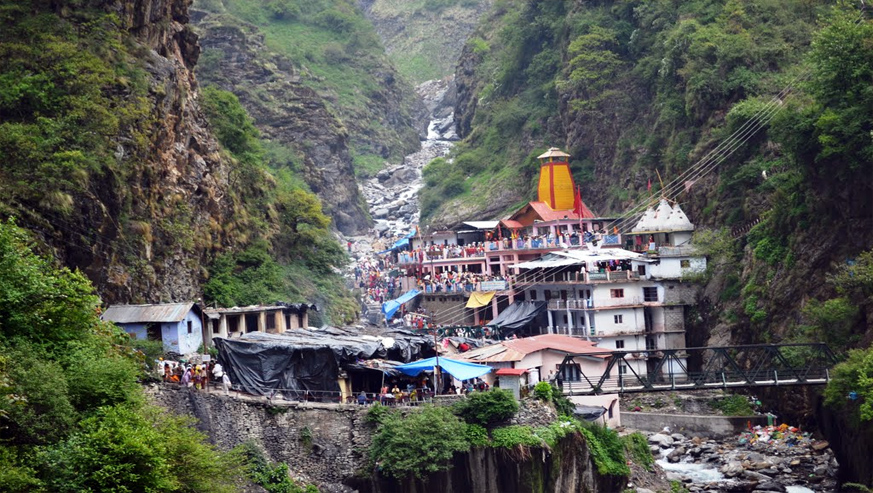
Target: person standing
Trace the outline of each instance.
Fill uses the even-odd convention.
[[[225,395],[229,395],[229,391],[231,387],[231,381],[227,373],[223,373],[221,379],[222,385],[224,392]]]

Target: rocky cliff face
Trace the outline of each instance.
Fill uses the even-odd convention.
[[[416,84],[435,79],[441,79],[451,75],[466,40],[477,24],[479,19],[491,6],[492,0],[470,0],[451,2],[411,2],[404,0],[357,0],[358,5],[373,24],[385,47],[387,53],[404,77]]]
[[[312,89],[303,85],[292,61],[268,51],[264,45],[263,37],[254,26],[233,21],[221,15],[212,15],[204,11],[195,11],[194,16],[201,35],[200,42],[206,52],[215,54],[214,61],[198,71],[198,75],[205,83],[211,83],[236,94],[254,120],[263,137],[294,151],[296,158],[302,161],[301,173],[304,180],[323,202],[325,212],[331,216],[337,229],[347,235],[362,234],[372,225],[356,180],[349,149],[349,134],[347,128],[326,107],[323,98]],[[277,162],[274,166],[293,168],[292,162]]]
[[[54,1],[51,8],[34,4],[33,14],[56,15],[56,23],[77,26],[82,20],[115,13],[117,20],[104,25],[109,40],[120,40],[112,55],[133,73],[141,87],[139,95],[133,95],[131,78],[108,79],[102,91],[121,108],[133,98],[141,112],[138,118],[124,118],[108,140],[106,154],[115,154],[98,169],[71,171],[86,184],[47,183],[42,199],[29,196],[19,184],[4,183],[5,197],[0,200],[0,213],[18,216],[18,223],[34,231],[55,252],[63,264],[82,270],[92,281],[107,302],[129,302],[185,300],[197,299],[203,274],[202,265],[219,245],[233,245],[227,231],[246,228],[247,219],[235,214],[234,194],[229,188],[230,164],[220,156],[218,144],[210,134],[197,102],[198,86],[192,71],[200,52],[196,37],[188,26],[188,0],[117,0],[75,4]],[[102,48],[83,45],[82,50]]]

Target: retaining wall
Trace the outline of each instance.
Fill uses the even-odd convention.
[[[657,432],[669,426],[671,433],[680,433],[688,435],[697,435],[711,437],[717,437],[737,434],[748,428],[749,424],[753,426],[767,424],[766,416],[720,416],[686,415],[653,413],[635,412],[624,412],[621,416],[621,422],[624,427],[639,430]]]

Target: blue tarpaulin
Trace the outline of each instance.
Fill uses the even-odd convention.
[[[405,236],[394,243],[393,246],[383,251],[377,252],[377,254],[383,254],[394,251],[409,245],[409,240],[416,235],[416,230],[414,229]]]
[[[398,309],[405,303],[411,300],[421,293],[420,291],[413,289],[395,299],[383,303],[382,308],[382,312],[385,316],[386,319],[391,319]]]
[[[491,372],[491,367],[486,365],[477,364],[455,360],[443,357],[439,357],[439,367],[444,371],[450,374],[455,378],[459,380],[466,380],[476,378]],[[424,371],[432,371],[437,362],[437,358],[433,357],[400,365],[393,368],[409,376],[415,376]]]

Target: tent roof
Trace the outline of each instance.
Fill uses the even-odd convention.
[[[487,325],[493,327],[498,327],[509,330],[516,330],[522,328],[530,322],[546,309],[547,305],[546,301],[516,301],[503,310],[500,314]]]
[[[424,371],[433,371],[438,359],[438,366],[444,371],[450,374],[455,378],[459,380],[466,380],[476,378],[491,372],[491,367],[488,366],[450,359],[445,357],[434,357],[409,363],[395,367],[395,369],[407,375],[415,376]]]
[[[102,315],[100,319],[117,323],[140,323],[155,322],[159,323],[172,322],[178,322],[182,321],[195,305],[192,301],[188,303],[146,304],[140,305],[110,305]]]
[[[382,311],[385,316],[390,319],[403,304],[411,300],[420,294],[420,291],[413,289],[408,291],[396,299],[385,302],[382,306]]]

